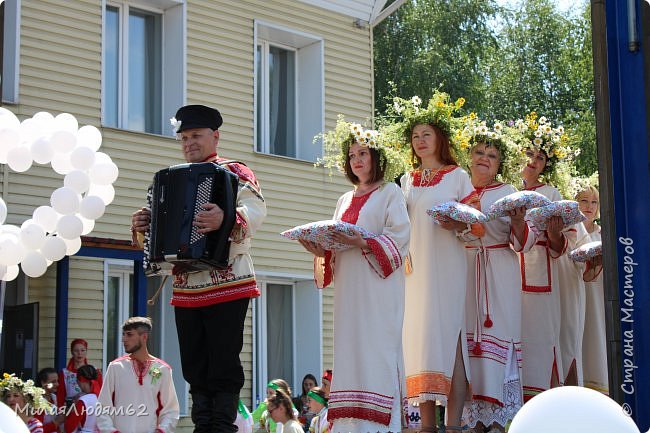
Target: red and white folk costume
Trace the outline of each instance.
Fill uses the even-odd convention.
[[[560,340],[562,360],[562,369],[565,376],[561,378],[564,383],[573,370],[577,373],[577,386],[583,386],[583,354],[582,349],[585,320],[585,305],[586,301],[585,284],[582,277],[585,267],[583,263],[573,262],[566,253],[557,259],[558,273],[560,284],[561,321]],[[576,248],[591,241],[590,237],[583,224],[579,223],[569,227],[564,232],[568,242],[567,251],[571,251]]]
[[[536,230],[536,242],[528,252],[520,254],[520,261],[522,285],[522,373],[524,396],[524,402],[550,388],[552,381],[561,383],[564,376],[561,363],[560,336],[561,309],[560,304],[560,285],[556,259],[566,252],[567,246],[566,233],[562,251],[558,253],[550,249],[545,232],[538,232]],[[562,199],[558,190],[551,186],[543,184],[529,189],[542,194],[554,202]]]
[[[79,396],[82,392],[77,382],[77,369],[74,362],[74,357],[71,357],[66,366],[58,373],[59,377],[59,386],[57,392],[57,407],[63,407],[66,403],[66,399],[73,399]],[[71,343],[71,349],[80,344],[84,345],[87,350],[88,344],[86,340],[82,339],[74,339]],[[97,370],[98,374],[98,381],[100,388],[102,383],[102,375],[100,370]],[[88,364],[87,358],[84,358],[84,365]]]
[[[173,382],[171,367],[163,361],[152,356],[144,364],[126,355],[116,359],[109,364],[99,396],[99,404],[101,408],[101,413],[97,418],[97,425],[101,433],[146,433],[157,432],[168,433],[174,431],[179,418],[179,406]]]
[[[468,369],[472,371],[472,401],[466,405],[463,419],[472,428],[480,421],[487,426],[495,422],[503,426],[512,419],[523,404],[521,377],[521,277],[517,252],[527,252],[536,240],[526,224],[523,244],[519,243],[511,229],[510,217],[504,216],[485,223],[485,235],[480,238],[468,235],[465,247],[468,265],[466,316],[469,357]],[[477,189],[482,209],[488,209],[495,201],[517,191],[512,185],[500,183]]]
[[[467,173],[458,166],[447,166],[437,170],[415,171],[402,176],[401,185],[406,200],[411,226],[411,239],[409,254],[412,271],[406,278],[405,317],[403,331],[407,397],[412,401],[430,401],[439,400],[446,403],[451,386],[451,380],[456,357],[456,349],[460,341],[465,366],[469,366],[465,330],[465,315],[467,262],[464,245],[454,231],[444,229],[434,222],[425,212],[433,206],[449,201],[455,201],[479,207],[479,199]],[[469,383],[469,369],[465,368]]]
[[[583,366],[584,386],[598,391],[608,395],[608,381],[606,327],[605,322],[605,308],[602,266],[595,279],[585,282],[586,301],[584,331],[582,348],[583,352]],[[590,242],[601,241],[601,227],[594,223],[594,230],[589,234]]]
[[[205,162],[215,162],[220,163],[226,168],[239,176],[239,183],[236,206],[237,218],[231,234],[231,242],[228,268],[224,270],[217,270],[175,274],[173,285],[173,294],[171,302],[172,306],[192,308],[211,305],[244,298],[253,298],[259,296],[260,292],[257,286],[250,252],[252,236],[261,225],[266,214],[266,206],[254,173],[244,164],[234,161],[223,163],[229,160],[215,156]]]
[[[334,362],[327,420],[333,423],[331,432],[401,432],[401,401],[403,393],[402,327],[404,310],[404,282],[403,259],[407,253],[409,238],[409,221],[401,191],[394,183],[387,183],[360,197],[355,197],[353,191],[346,193],[339,199],[333,218],[355,224],[379,236],[367,240],[370,250],[366,251],[355,247],[345,250],[327,253],[324,258],[315,258],[315,276],[318,287],[325,287],[333,281],[335,286],[334,303]]]

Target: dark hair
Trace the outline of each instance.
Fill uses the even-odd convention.
[[[290,396],[286,392],[281,389],[277,389],[279,390],[275,390],[275,394],[268,399],[268,404],[272,404],[275,406],[284,408],[285,412],[290,419],[297,419],[293,412],[292,403]]]
[[[312,374],[308,373],[303,377],[301,385],[302,391],[301,396],[307,395],[304,387],[304,383],[306,379],[310,379],[314,382],[315,386],[318,386],[318,383],[316,377]]]
[[[77,372],[77,376],[80,376],[85,378],[89,380],[96,380],[98,377],[98,373],[96,369],[91,365],[87,364],[78,368]]]
[[[58,374],[56,369],[55,369],[51,367],[47,367],[42,369],[38,372],[37,377],[39,385],[43,385],[43,383],[47,381],[49,375],[53,373]]]
[[[370,184],[384,179],[384,175],[386,167],[386,161],[382,164],[381,158],[378,149],[367,147],[370,152],[372,167],[370,175]],[[345,157],[345,162],[344,171],[346,176],[351,183],[357,186],[360,182],[359,178],[353,173],[350,162],[349,152]],[[354,142],[349,146],[351,147]]]
[[[432,123],[428,123],[429,126],[432,127],[439,145],[436,150],[438,158],[443,165],[459,165],[451,152],[451,146],[449,138],[439,127]],[[411,130],[409,136],[409,140],[411,151],[411,162],[413,167],[417,168],[421,166],[422,162],[420,157],[418,157],[413,146],[411,137],[414,129],[418,124],[415,124]]]
[[[150,333],[152,329],[152,322],[150,318],[146,317],[141,317],[135,316],[137,317],[130,317],[123,323],[122,327],[122,331],[132,330],[136,330],[140,333]]]

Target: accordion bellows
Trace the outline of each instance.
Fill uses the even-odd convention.
[[[172,270],[186,272],[227,268],[230,244],[229,237],[236,220],[236,203],[239,180],[238,176],[216,163],[207,162],[176,165],[156,172],[147,199],[151,215],[150,229],[145,235],[143,264],[146,275],[172,274]],[[206,203],[215,203],[224,211],[224,218],[220,229],[205,234],[199,233],[197,227],[193,225],[194,218]]]

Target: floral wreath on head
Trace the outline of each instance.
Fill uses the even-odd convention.
[[[551,121],[543,116],[538,118],[537,113],[533,111],[526,115],[525,119],[517,119],[513,124],[513,135],[524,151],[529,148],[543,151],[547,157],[547,164],[540,176],[543,181],[556,187],[564,197],[572,197],[571,180],[575,175],[575,167],[573,163],[574,158],[579,155],[581,149],[573,149],[570,143],[570,138],[561,125],[554,128]]]
[[[422,101],[418,95],[407,100],[396,96],[392,98],[392,105],[388,104],[386,112],[388,119],[384,120],[385,126],[381,130],[394,139],[401,141],[406,149],[410,149],[411,133],[415,125],[424,124],[435,125],[449,138],[452,154],[459,164],[467,166],[467,154],[461,147],[456,137],[460,119],[455,117],[455,113],[464,105],[465,101],[462,97],[453,102],[447,93],[435,91],[425,106],[422,105]],[[416,163],[415,155],[411,154],[410,161],[414,167]]]
[[[571,179],[570,186],[570,195],[568,197],[572,199],[577,199],[577,195],[582,192],[590,188],[595,188],[597,191],[599,188],[599,175],[598,170],[592,174],[588,176],[576,176]]]
[[[22,394],[25,399],[26,403],[36,411],[51,411],[57,409],[44,398],[45,390],[42,388],[34,385],[34,383],[31,379],[24,381],[13,374],[3,373],[2,381],[0,379],[0,393],[4,399],[6,393],[12,390],[16,390]]]
[[[344,174],[346,160],[348,156],[350,146],[355,142],[378,151],[380,159],[379,163],[384,169],[384,180],[392,182],[396,177],[405,172],[407,168],[403,154],[399,147],[399,142],[392,141],[386,136],[375,130],[365,128],[360,124],[345,121],[344,116],[339,114],[335,129],[316,136],[315,141],[322,137],[324,150],[324,156],[318,159],[315,165],[328,168],[331,177],[334,168]]]
[[[463,127],[457,130],[455,139],[468,154],[471,160],[471,149],[477,144],[482,143],[496,148],[500,155],[500,164],[496,179],[499,181],[515,185],[521,182],[519,173],[522,165],[525,161],[525,156],[520,146],[510,133],[509,129],[501,121],[494,121],[492,128],[488,127],[486,121],[480,119],[473,112],[463,118],[462,117]]]

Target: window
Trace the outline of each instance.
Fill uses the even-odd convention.
[[[256,150],[260,152],[313,161],[322,154],[321,147],[314,144],[313,139],[323,128],[323,87],[323,42],[321,38],[260,22],[255,23],[255,70]]]
[[[106,3],[104,19],[102,102],[102,116],[103,125],[112,127],[158,134],[163,134],[172,131],[166,129],[167,121],[183,102],[184,88],[184,52],[183,3],[177,0],[146,0],[135,5],[127,1]],[[167,53],[174,53],[166,56],[163,47]]]
[[[20,42],[20,0],[8,0],[0,3],[0,39],[0,59],[1,63],[0,68],[1,79],[0,92],[0,100],[4,102],[14,103],[18,103],[19,52]]]
[[[299,393],[301,381],[306,373],[311,373],[318,377],[321,371],[321,324],[322,320],[320,292],[316,289],[312,280],[302,280],[297,282],[269,281],[257,281],[262,291],[262,296],[255,299],[253,306],[254,316],[254,368],[253,391],[254,403],[265,398],[267,381],[277,378],[285,379],[292,387],[295,393]]]
[[[133,280],[132,263],[127,261],[125,262],[109,262],[105,263],[105,288],[104,295],[105,299],[104,304],[105,313],[104,340],[104,351],[105,369],[109,362],[119,357],[124,353],[121,337],[121,327],[123,322],[130,316],[133,309]]]

